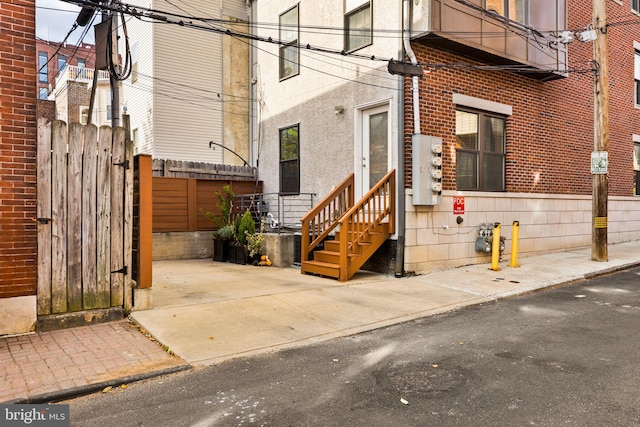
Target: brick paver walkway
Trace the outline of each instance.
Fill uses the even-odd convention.
[[[184,361],[165,352],[159,345],[148,338],[126,320],[107,323],[12,337],[0,338],[0,403],[86,386],[186,365]]]

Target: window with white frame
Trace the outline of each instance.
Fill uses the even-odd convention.
[[[485,9],[525,25],[528,23],[528,0],[485,0]]]
[[[371,1],[355,0],[347,0],[345,4],[346,5],[345,18],[345,51],[350,52],[367,46],[372,44],[372,6]]]
[[[640,13],[640,0],[631,0],[631,9],[636,12],[639,13]]]
[[[457,190],[500,191],[505,191],[505,137],[506,121],[505,117],[488,112],[458,109],[456,113],[456,178]]]
[[[85,106],[80,106],[80,117],[79,119],[81,124],[83,125],[87,125],[89,121],[89,108]]]
[[[299,35],[299,17],[298,4],[279,16],[279,37],[282,44],[279,50],[279,76],[281,80],[299,74],[299,49],[298,45]]]
[[[58,59],[57,63],[58,71],[58,75],[63,71],[67,64],[67,58],[66,56],[62,54],[58,54]]]
[[[132,44],[130,52],[131,54],[131,64],[132,62],[131,71],[131,83],[135,83],[138,79],[138,43],[136,42]]]

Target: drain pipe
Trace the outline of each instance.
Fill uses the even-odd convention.
[[[417,60],[414,52],[411,47],[410,40],[410,0],[403,0],[404,8],[403,41],[404,49],[412,64],[417,66]],[[414,125],[413,134],[421,134],[419,98],[419,81],[417,76],[412,76],[412,95],[413,107]]]
[[[405,216],[406,212],[405,207],[406,200],[405,193],[405,168],[404,157],[405,144],[404,121],[404,86],[403,81],[404,77],[400,77],[400,83],[402,86],[401,96],[398,102],[399,119],[398,146],[398,178],[397,182],[399,187],[397,209],[397,244],[396,253],[395,276],[400,277],[404,276],[405,225]],[[412,64],[417,65],[417,60],[410,44],[410,11],[411,7],[410,0],[403,0],[403,8],[402,12],[403,16],[403,46],[404,50],[410,59]],[[419,84],[418,77],[414,76],[412,79],[412,92],[414,125],[413,134],[420,134]],[[401,59],[405,60],[401,52]]]

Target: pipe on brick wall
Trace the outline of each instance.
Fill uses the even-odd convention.
[[[411,47],[410,40],[410,0],[404,0],[403,21],[404,21],[403,30],[403,43],[405,51],[410,60],[413,65],[417,65],[417,60],[414,52]],[[413,109],[414,125],[413,134],[421,134],[419,99],[419,81],[417,76],[412,76],[412,93]]]

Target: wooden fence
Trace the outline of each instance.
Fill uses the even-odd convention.
[[[132,145],[122,128],[101,127],[99,131],[94,125],[67,124],[61,121],[48,122],[45,118],[38,121],[37,178],[38,264],[37,313],[43,315],[113,307],[128,307],[125,298],[130,290],[130,277],[128,273],[131,263],[133,179],[129,166],[133,166]]]
[[[216,228],[212,221],[205,216],[203,212],[210,212],[216,215],[220,214],[216,193],[222,191],[225,185],[230,185],[232,191],[237,195],[261,192],[262,188],[261,182],[249,181],[221,180],[207,179],[153,177],[152,187],[153,191],[153,232],[185,232],[214,230]]]

